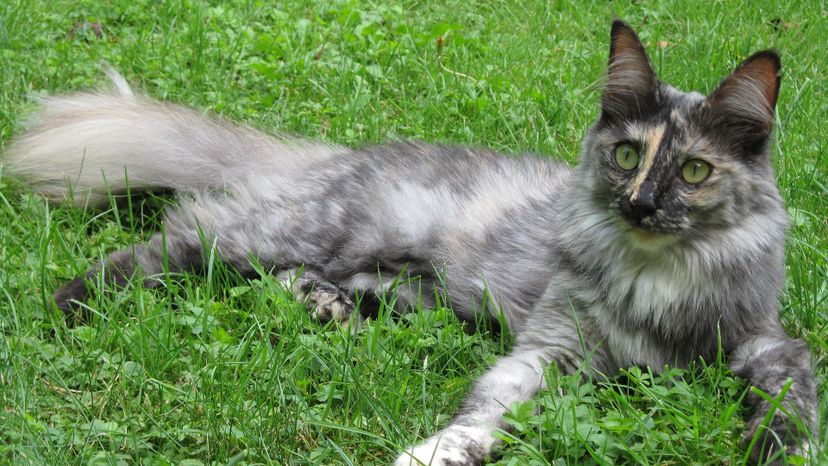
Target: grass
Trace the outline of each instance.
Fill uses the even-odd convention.
[[[782,318],[790,334],[810,342],[821,393],[828,382],[828,126],[828,101],[824,94],[828,16],[824,2],[645,2],[505,1],[501,2],[217,1],[154,2],[149,0],[69,1],[10,0],[0,3],[0,144],[7,143],[30,107],[30,96],[95,87],[104,81],[98,63],[108,61],[151,96],[205,109],[257,127],[350,145],[362,145],[400,137],[488,146],[507,152],[536,151],[575,162],[582,134],[598,113],[596,85],[606,62],[609,22],[615,13],[640,32],[662,78],[682,88],[709,92],[738,61],[760,48],[777,47],[785,67],[774,153],[778,179],[792,217]],[[387,464],[400,448],[436,431],[450,419],[474,378],[508,349],[509,339],[481,332],[469,336],[447,308],[421,309],[395,320],[386,311],[351,332],[317,323],[266,274],[246,280],[217,262],[206,277],[171,275],[162,289],[144,290],[139,285],[98,298],[90,323],[72,327],[50,306],[50,292],[111,250],[142,241],[161,226],[159,211],[166,201],[155,197],[101,212],[49,205],[22,186],[0,177],[0,464]],[[674,369],[659,375],[633,368],[613,382],[583,382],[549,372],[550,390],[513,409],[508,418],[514,429],[497,453],[498,464],[743,464],[746,411],[739,402],[748,388],[718,360],[685,371]],[[823,396],[818,436],[828,438],[828,400]],[[824,451],[813,462],[828,462]]]

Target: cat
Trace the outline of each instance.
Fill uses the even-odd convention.
[[[658,80],[641,41],[629,26],[618,19],[612,23],[608,69],[598,117],[584,139],[579,164],[573,168],[540,156],[503,157],[491,151],[405,141],[357,150],[271,136],[134,94],[123,77],[108,69],[116,92],[47,97],[25,131],[11,142],[4,160],[7,174],[20,178],[55,202],[67,198],[79,205],[106,205],[110,193],[164,188],[179,192],[179,205],[167,211],[164,230],[144,244],[111,253],[104,261],[54,292],[56,307],[70,312],[87,299],[96,281],[120,287],[140,273],[146,286],[154,286],[165,265],[174,271],[198,271],[212,251],[241,272],[252,272],[251,256],[274,271],[320,320],[348,320],[354,308],[354,293],[382,294],[404,274],[416,285],[397,289],[399,303],[434,305],[430,288],[446,294],[460,319],[500,318],[516,336],[516,345],[474,384],[458,415],[440,432],[399,454],[395,464],[465,465],[481,463],[497,441],[492,434],[507,427],[501,418],[511,404],[529,399],[544,386],[544,368],[554,363],[562,373],[612,374],[629,365],[685,365],[701,357],[711,361],[721,348],[733,370],[766,393],[777,397],[789,378],[793,381],[780,409],[763,425],[772,405],[753,393],[747,396],[753,411],[745,437],[759,437],[751,460],[783,461],[784,454],[807,454],[816,423],[817,398],[807,345],[787,337],[778,319],[787,219],[771,167],[770,145],[780,82],[780,59],[774,51],[761,51],[744,60],[709,96],[683,92]]]

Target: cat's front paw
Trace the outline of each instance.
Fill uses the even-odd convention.
[[[787,416],[777,411],[768,424],[763,424],[764,416],[757,415],[749,422],[747,430],[744,435],[745,441],[749,445],[755,437],[756,441],[749,454],[751,464],[774,465],[787,464],[786,458],[792,456],[798,456],[806,458],[810,455],[810,445],[808,439]]]
[[[405,450],[395,461],[394,466],[420,466],[424,465],[439,466],[469,466],[480,465],[486,452],[481,443],[462,429],[454,429],[450,428],[432,437],[422,444]]]

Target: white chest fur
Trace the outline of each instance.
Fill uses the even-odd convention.
[[[688,316],[681,314],[699,309],[698,303],[706,301],[711,289],[711,279],[698,267],[686,260],[679,262],[673,258],[662,257],[634,263],[616,260],[610,267],[608,277],[612,277],[603,298],[593,304],[590,314],[600,322],[600,331],[616,362],[622,366],[640,364],[658,369],[669,362],[670,352],[652,336],[680,322],[687,322]]]

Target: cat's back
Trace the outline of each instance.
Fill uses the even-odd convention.
[[[548,198],[558,192],[569,175],[570,169],[565,163],[549,157],[532,154],[507,155],[489,149],[454,145],[431,144],[413,141],[403,141],[395,143],[365,148],[354,157],[362,162],[362,171],[373,183],[418,186],[424,190],[445,190],[456,198],[474,198],[491,197],[519,203],[524,198]]]
[[[362,160],[362,167],[355,171],[365,178],[363,184],[374,190],[374,197],[382,204],[391,207],[404,217],[412,216],[432,223],[436,221],[451,230],[461,230],[474,234],[485,234],[494,225],[501,224],[541,203],[547,205],[555,203],[568,179],[570,168],[564,163],[550,158],[530,154],[506,155],[487,149],[442,145],[406,141],[368,148],[355,158]]]

